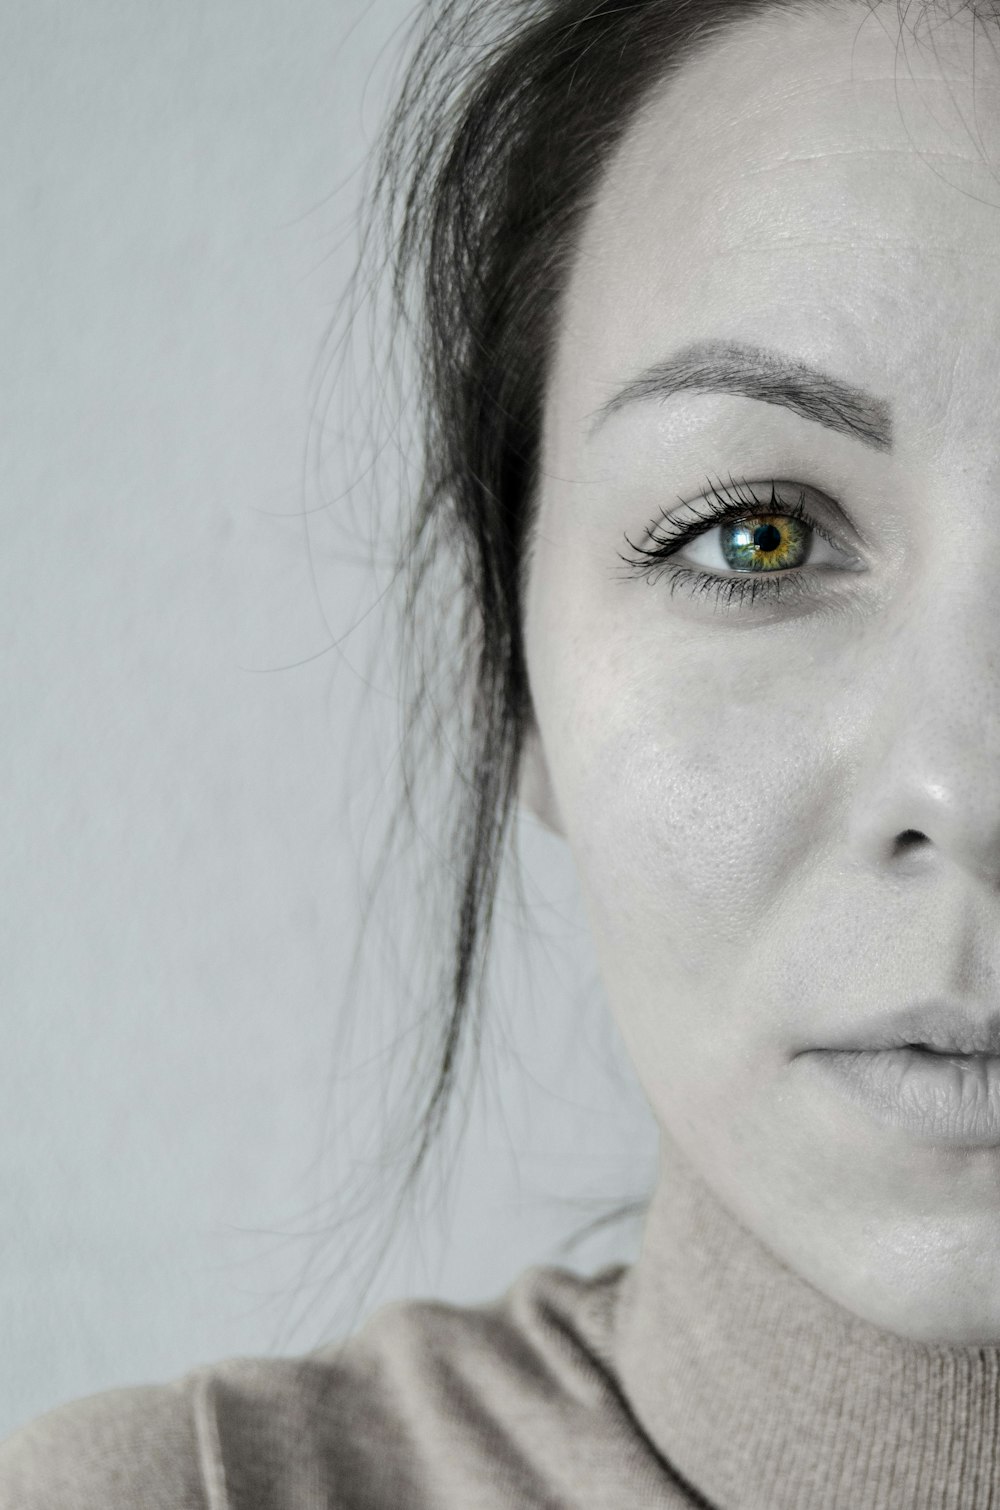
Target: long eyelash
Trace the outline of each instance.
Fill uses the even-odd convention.
[[[775,481],[770,482],[770,498],[759,498],[745,478],[739,483],[729,474],[727,493],[722,492],[723,483],[706,478],[707,492],[694,502],[680,500],[694,515],[683,522],[661,515],[647,527],[648,544],[637,545],[624,536],[633,556],[618,555],[628,568],[623,577],[645,576],[651,585],[665,575],[671,576],[670,596],[682,585],[693,593],[711,593],[728,606],[765,596],[775,601],[780,596],[798,596],[803,590],[801,570],[795,568],[772,574],[742,573],[727,577],[671,560],[684,545],[729,518],[742,518],[752,512],[766,512],[799,519],[824,538],[830,539],[805,508],[803,489],[796,501],[787,503],[777,497]]]

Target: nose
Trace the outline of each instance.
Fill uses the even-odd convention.
[[[870,863],[900,870],[936,863],[956,865],[989,886],[1000,889],[1000,595],[993,598],[987,590],[979,594],[940,590],[934,603],[913,604],[900,624],[872,682],[860,767],[855,786],[851,820],[855,852]]]

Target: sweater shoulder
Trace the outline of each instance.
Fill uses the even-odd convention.
[[[199,1477],[199,1447],[184,1379],[174,1384],[138,1386],[111,1390],[63,1405],[33,1420],[0,1444],[0,1510],[139,1510],[214,1510]]]
[[[491,1469],[489,1458],[500,1454],[502,1475],[524,1484],[526,1504],[540,1469],[511,1441],[510,1423],[538,1411],[551,1422],[552,1412],[590,1412],[599,1404],[608,1313],[620,1270],[615,1266],[586,1279],[553,1267],[526,1270],[499,1300],[475,1307],[430,1300],[402,1300],[383,1305],[351,1337],[290,1358],[237,1357],[196,1368],[173,1382],[107,1391],[50,1411],[0,1443],[0,1510],[280,1510],[369,1510],[376,1506],[435,1507],[462,1503],[463,1487]]]

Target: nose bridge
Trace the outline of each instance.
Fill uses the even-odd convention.
[[[1000,882],[1000,589],[991,595],[981,579],[956,588],[954,579],[906,607],[882,662],[869,709],[867,778],[858,789],[855,832],[870,858],[884,861],[922,838],[928,847],[975,874]]]

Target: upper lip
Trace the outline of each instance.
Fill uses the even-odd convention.
[[[912,1004],[892,1014],[870,1019],[853,1029],[845,1030],[840,1039],[827,1043],[826,1047],[839,1050],[874,1051],[912,1046],[943,1054],[1000,1055],[1000,1009],[975,1010],[942,1000]]]

